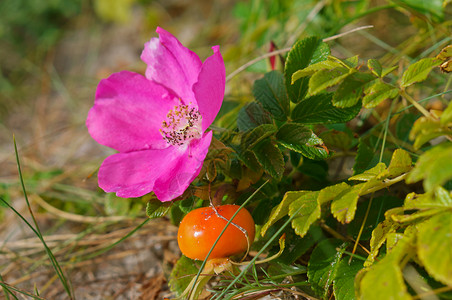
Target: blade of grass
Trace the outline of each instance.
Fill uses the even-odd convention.
[[[33,299],[46,300],[46,299],[39,296],[34,295],[30,293],[17,288],[13,286],[9,285],[6,283],[2,281],[1,280],[0,285],[1,285],[3,289],[10,289],[27,296],[33,298]],[[17,297],[10,292],[15,298],[15,299],[19,299]]]
[[[18,299],[15,295],[15,294],[10,291],[9,288],[3,285],[2,284],[3,291],[4,289],[5,298],[6,300],[10,300],[9,294],[10,295],[15,299],[18,300]],[[1,274],[0,275],[0,281],[3,282],[4,280]]]
[[[20,181],[26,203],[34,224],[35,229],[31,224],[26,221],[24,217],[10,205],[3,199],[1,200],[10,207],[33,231],[38,237],[42,243],[54,269],[58,276],[66,292],[70,299],[74,299],[71,289],[70,285],[61,268],[58,262],[50,249],[47,245],[43,237],[38,224],[31,208],[24,182],[23,178],[17,146],[16,141],[13,135],[13,141],[15,153],[19,176]]]

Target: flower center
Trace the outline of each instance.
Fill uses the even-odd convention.
[[[189,105],[184,105],[180,104],[175,106],[174,109],[170,110],[167,115],[167,120],[162,122],[162,127],[160,130],[161,135],[166,142],[170,144],[180,146],[191,140],[196,138],[200,138],[202,130],[201,125],[202,117],[198,110],[194,107],[190,107]]]

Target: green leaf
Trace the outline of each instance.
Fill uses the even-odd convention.
[[[335,197],[331,205],[331,211],[333,215],[339,222],[343,223],[350,223],[353,219],[357,208],[357,204],[362,186],[362,183],[357,185],[353,186],[348,189],[343,191]]]
[[[310,65],[303,69],[297,71],[292,75],[292,79],[291,83],[293,84],[298,80],[303,77],[309,76],[321,70],[330,70],[342,66],[342,64],[334,60],[328,59],[324,61],[323,61]]]
[[[378,159],[377,155],[372,147],[368,146],[367,139],[360,138],[359,141],[358,146],[357,155],[355,159],[355,163],[353,167],[354,174],[358,174],[361,173],[375,165],[378,164]]]
[[[364,87],[367,83],[374,79],[373,75],[362,73],[355,73],[343,79],[343,81],[338,87],[333,97],[332,102],[335,107],[343,108],[355,106],[359,101],[361,99]]]
[[[361,109],[361,102],[351,107],[342,109],[333,106],[331,101],[332,97],[332,93],[324,93],[307,98],[296,105],[292,112],[292,121],[303,124],[321,124],[344,123],[354,118],[358,114]]]
[[[269,113],[263,109],[262,105],[256,102],[251,102],[240,110],[238,114],[237,121],[237,126],[240,131],[247,131],[260,125],[265,124],[269,124],[273,122]]]
[[[418,234],[417,245],[419,258],[430,275],[437,280],[447,285],[452,286],[452,236],[451,232],[452,226],[452,211],[446,211],[433,217],[421,224],[418,229]]]
[[[272,143],[269,139],[265,139],[258,144],[254,147],[253,151],[258,161],[266,172],[274,178],[280,180],[282,177],[284,170],[284,159],[282,154],[278,147]]]
[[[344,67],[338,67],[331,70],[322,70],[317,72],[313,74],[309,81],[309,88],[308,93],[311,95],[315,95],[327,89],[328,88],[338,84],[347,77],[351,74],[357,70],[353,69],[348,69]]]
[[[286,60],[284,74],[286,87],[290,100],[295,103],[301,101],[305,96],[307,92],[309,79],[308,77],[298,80],[292,84],[292,77],[295,72],[306,67],[311,64],[326,60],[330,54],[330,50],[327,44],[322,42],[318,37],[309,37],[295,43],[288,55]]]
[[[417,82],[424,81],[428,76],[432,68],[441,64],[441,60],[434,58],[424,58],[415,63],[410,65],[404,73],[403,73],[400,85],[403,89]]]
[[[386,240],[389,234],[396,232],[398,225],[394,221],[390,219],[386,219],[378,224],[376,228],[372,232],[370,243],[370,252],[366,261],[364,265],[367,267],[373,263],[378,254],[380,249]]]
[[[177,295],[181,295],[190,283],[192,279],[197,273],[199,269],[195,265],[193,260],[190,259],[183,255],[182,255],[174,266],[170,275],[169,286],[172,292],[176,293]]]
[[[401,260],[409,254],[412,248],[412,236],[408,235],[397,241],[397,243],[386,256],[377,263],[359,273],[357,277],[358,293],[358,299],[374,300],[386,299],[409,300],[411,298],[404,283],[402,272],[400,266]]]
[[[275,118],[282,121],[286,119],[290,109],[289,105],[289,101],[284,83],[284,79],[283,74],[278,71],[272,71],[265,74],[263,78],[255,81],[253,88],[253,94],[257,101],[261,103],[264,109],[271,113]]]
[[[375,178],[376,178],[386,170],[386,165],[383,163],[378,163],[376,166],[368,170],[367,170],[360,174],[355,175],[349,178],[349,180],[365,181],[369,181]]]
[[[264,236],[268,229],[279,220],[289,214],[289,205],[303,195],[310,192],[306,191],[294,191],[296,192],[289,191],[284,195],[283,199],[278,206],[277,206],[273,208],[269,217],[267,223],[264,224],[261,229],[261,235]]]
[[[312,134],[313,134],[312,130],[305,126],[300,124],[294,123],[286,123],[277,131],[276,137],[279,143],[288,148],[291,149],[298,146],[305,145],[308,143],[312,143]]]
[[[388,167],[386,176],[383,177],[386,177],[393,178],[398,176],[411,170],[412,166],[412,162],[411,157],[408,152],[402,149],[396,149],[393,154],[389,167]]]
[[[419,117],[414,124],[410,133],[410,138],[415,140],[413,147],[417,150],[423,145],[429,141],[440,136],[452,134],[452,130],[451,130],[445,126],[443,127],[439,121],[425,117]]]
[[[380,81],[376,81],[373,85],[369,86],[365,91],[365,95],[363,99],[363,106],[367,108],[372,108],[376,106],[386,99],[392,99],[397,97],[399,90],[395,87]]]
[[[307,193],[301,193],[296,200],[291,203],[289,207],[289,216],[293,217],[292,226],[296,233],[301,237],[305,236],[310,227],[314,222],[320,218],[321,210],[320,206],[317,200],[318,195],[320,191],[314,191]]]
[[[324,205],[323,204],[331,201],[336,198],[340,194],[346,190],[348,190],[351,188],[347,183],[343,182],[338,184],[324,188],[321,190],[318,196],[318,201],[320,205]]]
[[[413,183],[423,179],[423,184],[425,191],[432,191],[435,187],[443,185],[444,183],[452,178],[452,143],[447,142],[438,145],[421,155],[412,171],[408,175],[406,182],[409,183]]]
[[[352,300],[356,299],[354,285],[356,275],[363,267],[362,261],[355,259],[349,264],[347,259],[343,259],[339,263],[337,267],[335,278],[333,284],[333,290],[336,300]]]
[[[382,70],[383,70],[381,65],[379,61],[375,59],[369,59],[367,64],[369,69],[374,74],[379,77],[382,77]]]
[[[447,124],[452,123],[452,102],[450,102],[447,107],[443,112],[440,118],[440,122],[443,126],[445,125],[449,125]],[[452,45],[451,48],[452,50]]]
[[[162,202],[157,199],[153,198],[153,199],[149,200],[146,207],[146,214],[149,218],[153,219],[154,218],[159,218],[164,216],[168,213],[170,209],[172,204],[167,202]]]
[[[308,265],[308,280],[311,285],[311,287],[316,293],[324,299],[329,299],[329,293],[330,287],[336,276],[340,261],[346,248],[347,244],[339,240],[326,239],[319,243],[312,253]]]
[[[420,195],[413,192],[408,194],[405,199],[404,206],[407,209],[418,209],[441,208],[452,208],[452,196],[448,191],[441,187],[437,187],[434,192],[425,193]]]
[[[315,160],[324,160],[331,156],[331,154],[327,149],[322,147],[323,146],[312,146],[304,145],[290,149],[296,151],[300,153],[304,156],[310,159]]]
[[[257,127],[256,127],[249,132],[244,135],[243,135],[242,139],[241,144],[242,149],[248,149],[250,150],[254,148],[258,143],[272,135],[276,132],[277,128],[272,124],[264,124]]]

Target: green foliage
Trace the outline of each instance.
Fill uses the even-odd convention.
[[[292,102],[297,103],[303,100],[308,90],[308,78],[304,78],[293,82],[293,74],[299,70],[307,67],[310,65],[326,60],[330,52],[329,48],[326,44],[321,42],[319,38],[315,37],[310,37],[297,42],[292,48],[287,57],[284,73],[286,87],[288,92],[289,98]]]
[[[262,104],[263,108],[269,112],[273,115],[275,119],[284,121],[289,112],[289,100],[286,91],[284,87],[284,80],[283,76],[280,72],[276,71],[272,71],[264,75],[264,78],[255,81],[253,91],[254,96],[258,102]]]
[[[336,277],[342,256],[346,248],[346,244],[344,244],[340,241],[327,239],[319,243],[312,253],[308,266],[308,273],[307,273],[309,281],[313,290],[324,299],[329,299],[329,295],[330,287],[333,283],[333,281]]]
[[[424,58],[413,64],[409,66],[403,74],[401,80],[400,87],[405,88],[417,82],[420,82],[425,80],[429,74],[433,67],[437,66],[442,62],[438,59],[434,58]]]
[[[181,295],[185,290],[190,283],[193,277],[199,271],[194,262],[194,261],[182,255],[176,263],[172,270],[170,277],[169,286],[171,290],[177,295]]]

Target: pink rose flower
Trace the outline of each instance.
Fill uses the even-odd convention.
[[[161,28],[156,28],[160,38],[153,38],[145,44],[141,58],[147,65],[145,76],[127,71],[116,73],[100,81],[96,93],[94,105],[89,112],[86,123],[90,134],[98,143],[120,151],[106,158],[100,167],[98,175],[99,186],[106,192],[115,192],[118,197],[138,197],[153,191],[160,201],[169,201],[181,195],[200,172],[212,138],[212,132],[206,130],[214,120],[222,104],[225,87],[225,69],[219,46],[212,47],[214,53],[203,62],[196,54],[184,46],[172,35]]]

